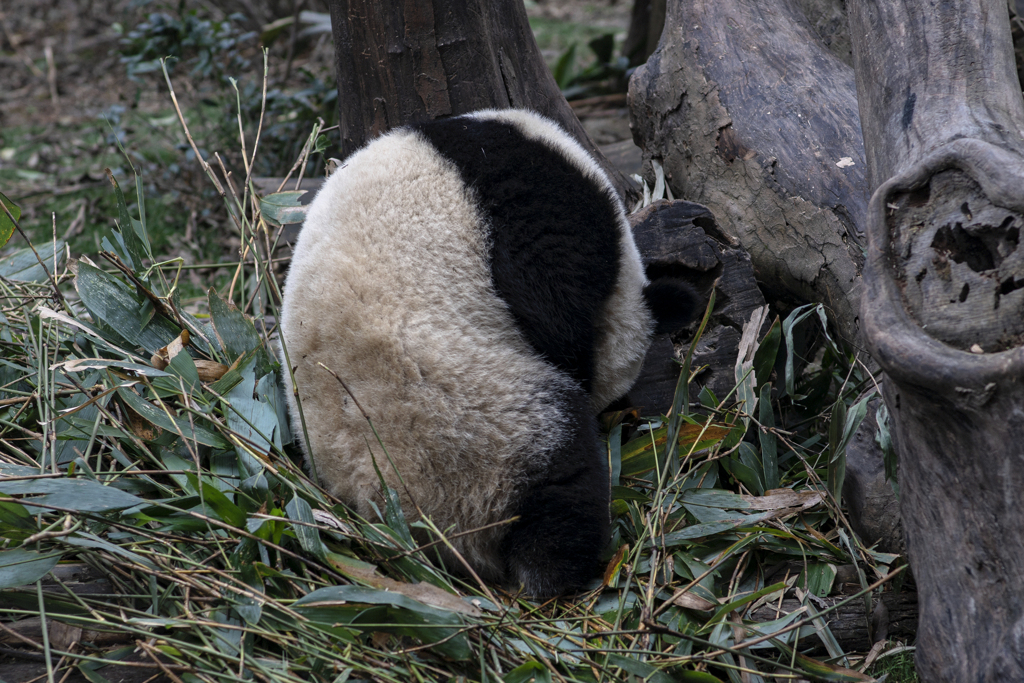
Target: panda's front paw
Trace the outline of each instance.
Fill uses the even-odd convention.
[[[697,315],[701,305],[700,298],[691,285],[681,278],[671,277],[659,277],[644,287],[643,294],[649,309],[656,322],[655,334],[672,333],[678,331],[690,323]]]

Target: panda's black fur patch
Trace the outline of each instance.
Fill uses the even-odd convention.
[[[607,463],[599,441],[597,421],[589,409],[587,397],[582,391],[566,397],[565,410],[577,418],[566,442],[553,455],[550,465],[523,493],[515,513],[520,519],[511,525],[502,542],[501,553],[506,560],[508,576],[518,585],[527,586],[537,595],[553,595],[582,588],[598,569],[597,562],[609,536],[610,494]]]
[[[699,310],[699,298],[691,285],[682,279],[665,276],[657,279],[644,287],[643,296],[656,322],[655,334],[663,334],[675,332],[688,325]]]
[[[612,198],[552,147],[529,137],[505,121],[455,118],[428,122],[413,126],[446,158],[454,163],[467,186],[475,193],[480,207],[489,218],[490,264],[493,282],[500,297],[508,304],[520,330],[539,354],[577,379],[588,392],[594,375],[595,323],[613,289],[619,265],[619,229],[617,207]]]

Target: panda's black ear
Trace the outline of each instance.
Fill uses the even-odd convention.
[[[642,291],[649,309],[656,322],[655,334],[671,333],[680,330],[694,319],[699,310],[700,298],[691,285],[682,279],[673,277],[660,277],[648,284]]]

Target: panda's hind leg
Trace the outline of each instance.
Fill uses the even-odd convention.
[[[584,398],[579,396],[573,437],[555,454],[547,471],[525,490],[516,511],[519,519],[512,524],[503,541],[502,548],[511,588],[535,597],[549,597],[580,589],[598,573],[598,562],[609,537],[610,494],[606,460],[599,446],[596,419],[590,412]]]

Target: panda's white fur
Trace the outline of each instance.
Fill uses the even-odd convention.
[[[604,491],[594,492],[607,517],[607,478],[592,433],[592,415],[626,392],[638,373],[655,324],[642,295],[646,276],[622,206],[604,172],[576,142],[551,121],[522,110],[486,110],[453,120],[502,123],[518,135],[554,150],[608,199],[618,222],[618,269],[611,292],[595,322],[594,358],[589,397],[582,393],[580,380],[538,354],[495,287],[491,269],[491,220],[458,167],[417,128],[402,128],[382,136],[351,156],[324,184],[311,205],[293,255],[285,289],[280,328],[295,375],[313,465],[326,488],[371,520],[383,506],[376,467],[398,495],[408,518],[426,515],[441,529],[453,534],[501,522],[518,513],[527,491],[540,491],[550,507],[559,494],[543,489],[547,475],[566,478],[557,459],[576,458],[574,441],[586,439],[587,486],[603,486],[590,470],[601,467]],[[532,548],[530,537],[516,542],[514,555],[541,559],[511,560],[502,545],[508,524],[453,538],[452,545],[483,579],[521,584],[534,594],[550,594],[581,585],[580,568],[548,568],[549,546]],[[387,451],[386,456],[359,409],[323,364],[342,378],[371,419]],[[298,434],[302,434],[298,403],[288,385],[289,408]],[[458,568],[460,564],[444,549],[441,553]],[[543,541],[560,552],[561,541]],[[594,528],[606,532],[607,519]],[[578,513],[593,518],[593,509]]]

